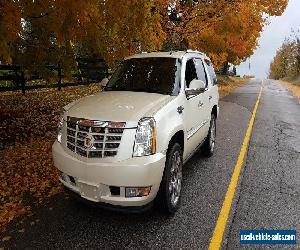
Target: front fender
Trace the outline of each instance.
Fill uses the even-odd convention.
[[[164,135],[160,136],[158,132],[157,135],[157,141],[159,142],[157,146],[157,152],[162,152],[160,153],[166,154],[169,144],[172,138],[177,132],[182,131],[184,132],[184,126],[183,128],[182,124],[178,124],[173,126],[172,125],[172,129],[168,128],[168,130],[164,131]],[[186,134],[184,133],[184,141],[186,141]]]
[[[184,126],[183,115],[178,113],[177,111],[177,107],[180,106],[175,102],[177,101],[172,101],[159,112],[155,115],[156,124],[157,144],[157,152],[160,152],[166,154],[170,140],[177,132],[182,130],[183,132],[185,131]],[[184,132],[184,141],[186,141],[186,136]]]

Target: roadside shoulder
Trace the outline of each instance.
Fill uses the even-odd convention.
[[[286,81],[280,80],[279,79],[279,83],[288,89],[294,96],[298,98],[299,102],[300,100],[300,84],[292,83]]]

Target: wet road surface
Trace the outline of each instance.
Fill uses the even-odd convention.
[[[217,148],[213,157],[206,159],[199,153],[190,159],[184,167],[184,180],[181,207],[174,217],[166,217],[155,208],[144,214],[123,214],[104,210],[86,205],[69,198],[64,194],[60,194],[53,198],[47,206],[42,206],[36,209],[34,216],[25,219],[23,225],[12,224],[5,235],[12,235],[12,240],[1,245],[5,247],[14,248],[73,248],[125,248],[130,249],[134,248],[207,249],[233,172],[248,125],[249,120],[260,89],[260,79],[251,81],[220,101],[220,114],[217,124]],[[237,249],[242,248],[239,243],[239,229],[295,229],[300,233],[300,104],[289,92],[276,81],[264,80],[264,87],[253,130],[247,154],[224,237],[222,249]],[[17,232],[20,228],[25,228],[24,234]]]

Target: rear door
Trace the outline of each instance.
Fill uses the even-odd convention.
[[[217,82],[217,77],[214,70],[213,66],[210,60],[206,59],[204,59],[204,64],[206,69],[208,73],[208,82],[209,100],[209,104],[210,109],[211,111],[214,105],[218,105],[219,97]]]

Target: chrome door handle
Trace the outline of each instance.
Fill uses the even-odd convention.
[[[178,113],[181,114],[183,113],[184,107],[182,105],[178,107],[177,110]]]
[[[203,106],[203,102],[199,101],[198,106],[199,108]]]

